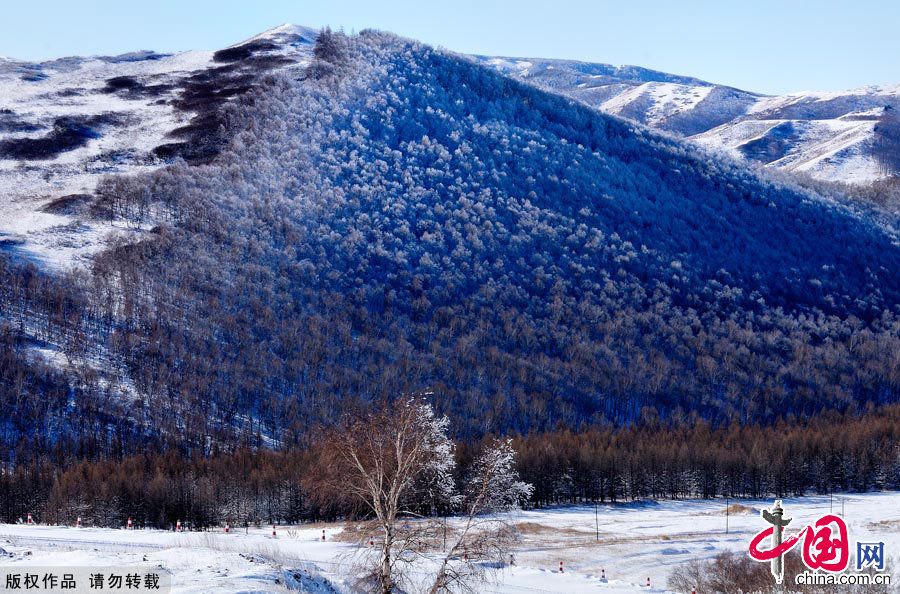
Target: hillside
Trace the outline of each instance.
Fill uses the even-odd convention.
[[[146,50],[118,56],[70,57],[35,64],[11,59],[0,63],[0,244],[59,270],[83,263],[104,247],[108,234],[134,237],[135,229],[73,217],[105,175],[136,173],[153,170],[179,157],[196,162],[214,155],[224,140],[219,137],[225,106],[239,99],[269,72],[308,61],[316,32],[302,27],[286,25],[220,51],[191,51],[168,55]]]
[[[152,439],[199,451],[237,441],[276,446],[304,441],[317,421],[328,421],[349,404],[427,390],[461,437],[655,419],[766,422],[831,409],[851,410],[896,401],[900,387],[900,248],[894,229],[812,194],[766,182],[732,162],[717,162],[685,143],[500,75],[465,58],[370,30],[355,37],[322,36],[304,62],[280,66],[222,109],[221,128],[194,138],[191,147],[215,139],[215,152],[146,172],[106,177],[73,213],[86,223],[144,230],[97,254],[87,272],[49,280],[32,268],[6,264],[1,315],[10,322],[1,335],[10,381],[0,391],[6,445],[30,439],[48,449],[65,439],[97,449],[131,450]],[[269,49],[245,44],[225,57],[241,69]]]
[[[155,230],[138,245],[120,247],[97,257],[88,291],[122,298],[90,300],[89,317],[113,324],[108,349],[121,364],[150,427],[158,427],[173,410],[192,422],[178,429],[194,437],[248,430],[285,440],[311,420],[329,417],[347,398],[366,400],[407,390],[432,389],[466,432],[530,430],[591,421],[627,422],[651,406],[664,415],[696,413],[714,419],[772,420],[785,413],[808,414],[825,407],[896,400],[897,239],[882,227],[811,196],[763,183],[741,169],[700,159],[680,144],[511,81],[458,58],[388,36],[370,32],[352,41],[338,36],[312,62],[266,82],[231,114],[233,141],[213,161],[175,165],[155,173],[107,178],[84,212],[91,218]]]
[[[493,67],[506,74],[548,90],[571,97],[596,109],[685,137],[711,149],[723,150],[732,156],[757,162],[775,169],[804,174],[818,180],[863,185],[900,173],[891,157],[897,150],[886,152],[881,149],[879,127],[889,109],[900,110],[900,86],[874,86],[840,92],[802,92],[779,96],[766,96],[704,81],[635,67],[623,67],[563,60],[476,56],[478,62]]]
[[[37,63],[11,59],[0,60],[0,194],[0,249],[27,257],[57,271],[87,263],[115,237],[133,241],[143,230],[109,221],[88,220],[77,216],[103,176],[152,171],[182,158],[194,162],[211,159],[226,141],[223,135],[227,110],[265,77],[308,64],[316,31],[300,26],[283,25],[219,51],[191,51],[174,54],[140,51],[118,56],[69,57]],[[863,186],[898,172],[898,89],[873,87],[844,93],[806,93],[772,98],[686,77],[630,66],[624,67],[560,60],[477,57],[476,61],[541,88],[575,99],[597,109],[684,137],[714,151],[819,179]],[[876,196],[874,202],[891,202],[887,210],[896,212],[896,199]]]

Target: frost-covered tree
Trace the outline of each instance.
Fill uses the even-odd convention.
[[[425,580],[427,591],[433,593],[465,589],[484,575],[484,560],[504,560],[513,541],[514,530],[501,516],[487,515],[511,510],[531,496],[531,486],[519,480],[515,467],[515,452],[509,440],[491,442],[469,467],[461,492],[457,490],[453,476],[456,469],[453,443],[447,435],[448,418],[436,416],[430,404],[421,398],[409,398],[381,406],[371,414],[353,414],[332,432],[317,480],[326,497],[343,497],[348,504],[357,503],[371,520],[361,535],[362,567],[369,586],[384,594],[421,587],[424,568],[435,567],[433,577]],[[457,512],[462,518],[449,527],[433,518],[435,509]],[[410,580],[410,569],[415,562],[418,578]],[[442,545],[449,536],[449,546]]]
[[[449,419],[436,415],[430,404],[420,398],[407,398],[382,406],[371,414],[350,416],[334,433],[330,442],[334,458],[327,461],[323,468],[323,477],[330,491],[341,493],[363,505],[372,517],[378,532],[378,554],[367,556],[366,569],[377,584],[380,592],[390,594],[403,579],[406,566],[415,561],[428,535],[427,526],[407,521],[419,515],[422,504],[455,505],[458,501],[453,478],[455,466],[454,445],[447,434]]]
[[[336,74],[348,59],[348,47],[349,43],[345,35],[339,32],[333,32],[329,27],[325,27],[318,33],[313,53],[313,58],[306,71],[311,78],[320,79]]]
[[[514,541],[515,531],[504,512],[509,512],[531,497],[533,489],[531,485],[520,480],[515,467],[515,451],[510,440],[496,440],[489,444],[474,462],[464,489],[461,524],[452,534],[451,544],[442,555],[428,594],[436,594],[441,592],[478,591],[471,587],[473,582],[480,582],[487,568],[483,561],[505,562]]]
[[[889,105],[884,110],[875,127],[874,155],[880,164],[884,173],[896,176],[900,175],[900,115],[897,108]]]

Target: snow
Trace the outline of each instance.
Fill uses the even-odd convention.
[[[897,87],[872,87],[843,93],[813,93],[761,98],[751,105],[744,116],[692,137],[694,141],[711,148],[722,148],[737,156],[739,147],[764,136],[778,125],[791,122],[797,132],[796,138],[791,139],[788,154],[766,165],[769,167],[806,173],[817,179],[854,184],[867,184],[885,177],[887,173],[877,162],[873,156],[874,129],[886,103],[900,104],[900,94]],[[835,117],[816,116],[817,110],[822,109],[825,115],[830,108],[818,102],[840,101],[846,111]],[[801,105],[812,113],[807,119],[788,119],[777,116],[793,107]],[[868,107],[872,102],[880,103],[879,107]]]
[[[749,119],[728,123],[690,138],[707,148],[722,148],[734,156],[740,156],[739,148],[752,142],[764,138],[777,126],[787,123],[793,124],[796,136],[786,155],[767,164],[768,167],[807,173],[819,179],[838,182],[863,184],[878,180],[886,174],[871,155],[875,123],[871,110],[843,115],[839,118],[818,120]]]
[[[774,162],[773,166],[795,171],[802,171],[810,173],[821,179],[851,183],[862,183],[874,181],[881,178],[884,174],[870,155],[875,122],[871,121],[857,121],[831,120],[820,122],[811,122],[803,136],[803,150]]]
[[[668,118],[692,110],[709,95],[713,88],[712,86],[701,86],[662,82],[648,82],[626,91],[603,103],[600,107],[602,111],[618,115],[628,108],[631,104],[644,99],[650,100],[646,123],[651,126],[658,125]]]
[[[46,363],[61,368],[65,368],[69,362],[66,356],[66,354],[59,349],[52,346],[38,346],[31,349],[32,353]]]
[[[0,242],[7,242],[11,251],[25,251],[32,260],[40,262],[48,269],[61,271],[83,263],[92,255],[103,248],[111,236],[133,236],[141,231],[115,222],[84,221],[74,217],[47,213],[41,210],[56,194],[41,197],[17,196],[12,190],[0,195]],[[58,195],[77,193],[66,190],[61,190]]]
[[[190,114],[178,114],[168,101],[161,101],[160,97],[130,98],[101,91],[109,78],[127,76],[157,84],[172,84],[176,79],[210,65],[212,52],[186,52],[158,59],[113,63],[97,58],[76,59],[65,64],[47,63],[43,69],[48,78],[36,81],[23,81],[15,71],[0,71],[0,110],[9,109],[16,117],[41,127],[36,131],[24,133],[0,133],[0,140],[44,136],[52,127],[53,120],[59,117],[113,114],[122,124],[103,127],[101,135],[84,146],[45,160],[23,161],[0,159],[0,238],[19,242],[23,251],[54,268],[64,268],[76,264],[101,248],[109,234],[118,230],[115,225],[80,222],[69,216],[44,213],[41,209],[55,198],[63,195],[92,192],[101,176],[116,173],[131,173],[153,169],[163,164],[149,155],[152,149],[166,141],[166,134],[187,123]]]
[[[872,85],[839,91],[817,91],[813,90],[793,92],[784,95],[763,97],[752,107],[748,110],[748,114],[756,113],[797,103],[803,101],[823,102],[850,97],[870,97],[874,96],[895,97],[900,95],[900,84],[893,85]]]
[[[269,40],[282,41],[287,38],[299,38],[303,40],[310,41],[315,40],[318,34],[317,30],[312,28],[290,23],[285,23],[236,44],[230,47],[234,47],[259,40]]]
[[[79,220],[73,216],[44,213],[43,208],[57,197],[73,194],[91,194],[102,176],[146,172],[165,165],[151,153],[158,146],[172,141],[170,132],[187,124],[194,114],[178,111],[173,105],[186,78],[200,71],[222,65],[213,61],[214,51],[188,51],[170,55],[143,52],[116,58],[92,57],[67,58],[36,64],[12,61],[0,62],[0,115],[28,124],[32,129],[4,128],[0,119],[0,141],[44,137],[51,131],[57,118],[102,116],[115,120],[98,126],[98,135],[83,146],[60,153],[48,159],[19,160],[0,157],[0,249],[11,244],[14,250],[57,270],[80,265],[105,246],[110,235],[136,232],[115,224]],[[314,40],[314,31],[303,27],[283,26],[259,35],[284,44],[275,53],[296,55],[301,64],[310,50],[310,44],[297,44],[295,35]],[[108,80],[116,77],[127,77],[158,89],[152,93],[105,93]],[[24,80],[23,71],[42,73],[43,78]]]
[[[601,111],[671,132],[687,134],[688,139],[739,158],[745,158],[739,149],[743,144],[760,138],[777,125],[788,121],[806,132],[788,139],[788,155],[766,166],[789,171],[802,172],[818,179],[865,185],[889,175],[875,160],[871,148],[874,140],[873,127],[886,105],[900,106],[900,85],[873,85],[845,91],[807,91],[778,96],[766,96],[714,84],[696,79],[624,66],[618,67],[569,61],[475,56],[477,60],[510,76],[521,78],[552,92],[569,96]]]
[[[606,504],[595,507],[583,506],[514,512],[510,518],[523,533],[515,554],[515,565],[500,569],[477,591],[504,594],[538,592],[576,594],[594,592],[610,594],[665,591],[666,578],[672,569],[690,559],[708,559],[726,550],[745,554],[751,536],[765,527],[758,510],[772,505],[772,500],[730,502],[742,506],[728,516],[729,531],[725,533],[724,501],[693,500],[673,502],[641,502],[617,505]],[[278,538],[271,538],[271,527],[202,533],[178,533],[154,530],[129,530],[13,525],[0,525],[0,546],[12,555],[0,558],[0,570],[40,566],[161,566],[173,575],[174,592],[279,592],[302,587],[309,591],[350,592],[355,563],[366,550],[343,540],[341,525],[314,525],[278,528]],[[827,512],[843,513],[848,523],[851,541],[884,541],[889,570],[897,581],[900,552],[900,493],[871,493],[784,499],[784,505],[798,530]],[[557,571],[562,560],[565,573]],[[653,587],[645,587],[648,576]],[[324,528],[327,540],[320,540]]]

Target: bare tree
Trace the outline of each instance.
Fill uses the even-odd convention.
[[[410,398],[380,407],[368,415],[352,414],[329,436],[316,481],[320,497],[344,499],[343,505],[356,505],[370,519],[359,534],[364,579],[379,593],[419,590],[431,593],[473,590],[472,583],[482,580],[494,561],[505,561],[514,539],[514,531],[505,516],[492,513],[509,511],[531,494],[531,486],[519,481],[515,468],[515,453],[509,440],[491,442],[472,464],[461,493],[457,491],[453,478],[455,468],[454,445],[447,435],[448,419],[437,415],[423,398]],[[461,514],[449,526],[434,519],[433,513],[438,507]],[[411,570],[415,563],[415,580]]]
[[[458,501],[452,474],[455,466],[453,442],[447,436],[448,418],[436,416],[431,406],[420,398],[409,398],[381,408],[365,417],[351,417],[335,432],[331,440],[332,460],[327,461],[324,473],[331,476],[329,482],[333,490],[344,494],[364,506],[371,515],[379,533],[378,555],[370,568],[381,593],[390,594],[405,576],[404,568],[416,560],[428,547],[434,529],[429,523],[409,521],[421,515],[421,510],[429,505],[455,505]]]

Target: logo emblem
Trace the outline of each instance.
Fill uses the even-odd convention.
[[[761,517],[772,526],[761,531],[751,540],[749,550],[751,558],[758,561],[771,561],[771,572],[777,584],[782,584],[784,571],[784,555],[803,539],[802,557],[805,565],[812,570],[820,569],[827,572],[837,573],[845,570],[849,564],[850,553],[848,532],[846,524],[840,516],[829,514],[822,516],[813,524],[807,526],[795,534],[785,537],[784,528],[790,524],[793,518],[785,518],[781,500],[776,500],[771,510],[762,510]],[[771,547],[767,549],[760,548],[767,538]]]

